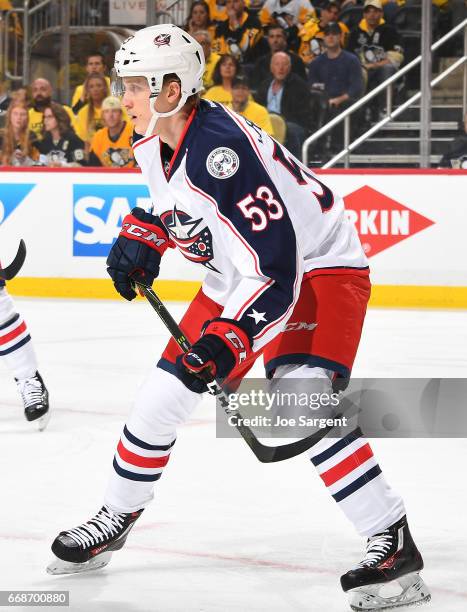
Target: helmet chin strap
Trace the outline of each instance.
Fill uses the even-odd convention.
[[[157,122],[159,118],[163,118],[172,116],[178,112],[183,107],[186,102],[188,95],[182,95],[176,107],[172,110],[164,113],[160,113],[155,110],[155,102],[158,97],[154,98],[154,103],[152,97],[150,100],[151,119],[148,126],[146,131],[144,137],[147,137],[152,135],[155,128]]]

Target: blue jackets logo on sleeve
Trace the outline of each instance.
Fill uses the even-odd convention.
[[[206,168],[210,175],[216,178],[223,179],[229,178],[235,174],[239,168],[240,162],[239,158],[236,152],[229,148],[225,147],[218,147],[209,154],[206,161]]]
[[[123,219],[136,205],[148,211],[151,201],[147,187],[143,185],[128,185],[122,184],[112,185],[78,184],[73,186],[73,256],[97,256],[106,257],[114,241],[118,236]]]

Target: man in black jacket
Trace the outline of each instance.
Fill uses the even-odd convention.
[[[287,126],[287,132],[285,145],[296,157],[301,158],[301,146],[309,129],[310,109],[310,95],[307,83],[302,78],[291,72],[291,61],[289,55],[282,51],[272,54],[270,66],[270,75],[260,85],[255,96],[255,100],[267,108],[269,113],[280,114],[284,119]]]
[[[283,51],[288,54],[291,60],[291,71],[306,80],[306,74],[304,62],[300,57],[288,49],[286,32],[282,26],[278,25],[273,25],[268,28],[267,35],[267,41],[269,48],[269,52],[259,57],[255,64],[251,76],[250,85],[254,90],[260,82],[268,77],[269,73],[271,57],[276,51]]]

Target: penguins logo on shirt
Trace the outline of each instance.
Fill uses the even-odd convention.
[[[216,178],[223,179],[229,178],[235,174],[239,168],[240,162],[238,155],[232,149],[225,147],[218,147],[209,154],[206,161],[206,168],[210,175]]]
[[[185,212],[178,209],[175,205],[173,210],[166,211],[159,216],[161,220],[169,232],[172,239],[185,258],[195,263],[200,263],[210,270],[220,272],[210,262],[214,257],[212,241],[212,234],[208,227],[197,230],[203,219],[201,218],[195,220]]]

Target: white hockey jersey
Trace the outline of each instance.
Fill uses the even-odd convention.
[[[303,274],[314,269],[341,268],[367,268],[368,264],[355,229],[344,213],[343,201],[286,149],[254,124],[222,105],[202,100],[199,109],[193,110],[168,167],[162,154],[162,144],[158,136],[145,137],[134,144],[134,153],[149,188],[154,207],[154,213],[159,215],[174,243],[186,258],[209,269],[203,284],[203,293],[224,307],[222,316],[238,321],[253,339],[253,351],[260,349],[284,328],[298,298]]]

